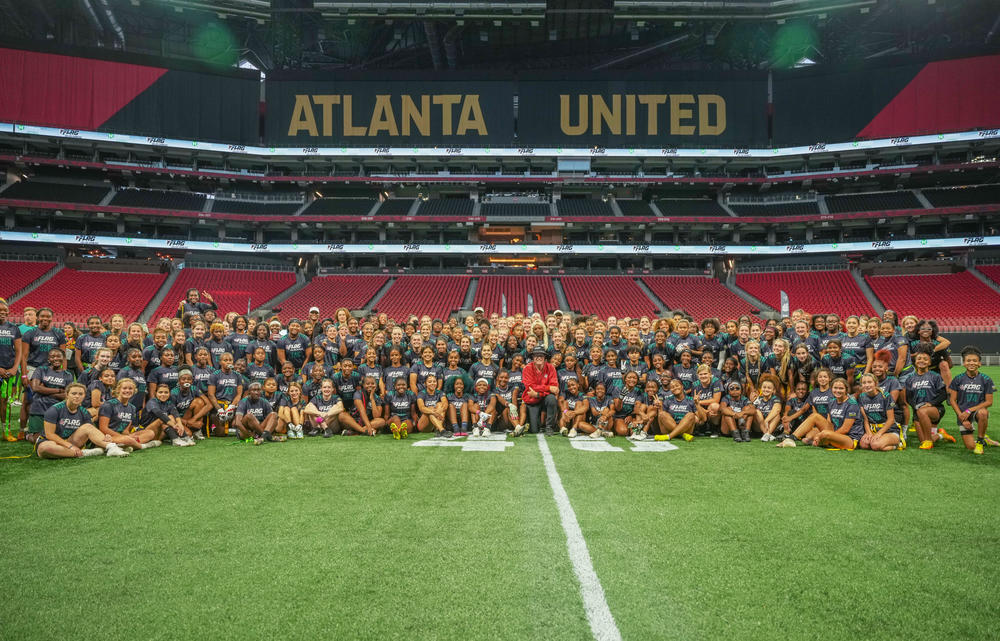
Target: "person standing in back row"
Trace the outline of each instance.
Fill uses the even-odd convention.
[[[217,310],[218,308],[212,296],[206,291],[202,291],[200,297],[197,288],[192,288],[187,291],[185,300],[179,302],[178,309],[176,317],[182,319],[188,316],[204,314],[208,310]],[[201,296],[208,302],[200,302]]]
[[[545,435],[554,435],[559,413],[558,409],[557,398],[559,391],[557,373],[552,364],[547,362],[545,349],[537,347],[531,352],[532,362],[525,366],[522,372],[522,384],[524,389],[522,399],[527,409],[528,422],[531,433],[539,433],[541,426],[541,413],[545,411]],[[514,430],[514,436],[519,436],[524,433],[524,425]]]

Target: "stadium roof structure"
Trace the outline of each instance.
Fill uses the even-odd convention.
[[[996,52],[1000,19],[995,3],[940,0],[931,3],[906,0],[575,0],[381,0],[373,3],[350,0],[98,0],[17,2],[2,0],[0,4],[0,38],[79,47],[104,47],[137,54],[231,66],[250,65],[266,73],[276,69],[481,69],[509,71],[563,69],[755,70],[793,67],[807,59],[818,65],[863,64],[890,56],[948,57]]]

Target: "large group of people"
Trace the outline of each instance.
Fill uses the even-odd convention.
[[[210,293],[190,290],[172,318],[160,318],[151,329],[120,316],[89,318],[85,328],[56,323],[56,311],[25,308],[21,324],[10,323],[8,304],[0,301],[0,412],[8,441],[31,440],[39,457],[124,456],[168,442],[181,448],[207,438],[232,436],[257,444],[310,437],[391,435],[394,440],[425,432],[444,438],[540,433],[578,438],[678,439],[727,438],[738,444],[757,439],[784,447],[804,445],[850,450],[891,451],[905,449],[912,430],[921,450],[956,441],[943,420],[950,408],[963,446],[978,455],[997,443],[986,434],[995,385],[980,369],[981,353],[974,345],[960,349],[962,373],[953,376],[951,346],[933,320],[887,312],[881,317],[809,314],[799,309],[786,319],[694,320],[681,314],[660,318],[600,318],[562,313],[502,316],[479,308],[463,318],[437,319],[413,315],[403,323],[375,311],[359,319],[343,307],[327,318],[314,306],[305,319],[255,318],[231,312],[222,315]]]

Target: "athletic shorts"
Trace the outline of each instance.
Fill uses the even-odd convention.
[[[15,374],[5,379],[0,382],[0,397],[13,399],[15,394],[19,393],[21,388],[20,383],[21,383],[20,374],[16,372]]]
[[[969,420],[973,427],[972,429],[977,429],[977,416],[981,410],[978,410],[971,413],[969,417]],[[960,421],[956,421],[959,428],[964,429],[964,427]],[[943,417],[943,411],[942,414]]]
[[[44,419],[43,415],[29,415],[27,425],[27,432],[41,435],[44,434]]]

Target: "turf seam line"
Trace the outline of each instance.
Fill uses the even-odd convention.
[[[556,468],[544,435],[538,434],[538,442],[547,475],[559,513],[561,524],[566,536],[568,553],[578,580],[586,614],[594,638],[599,641],[621,641],[622,637],[607,603],[604,591],[594,568],[582,531]]]

